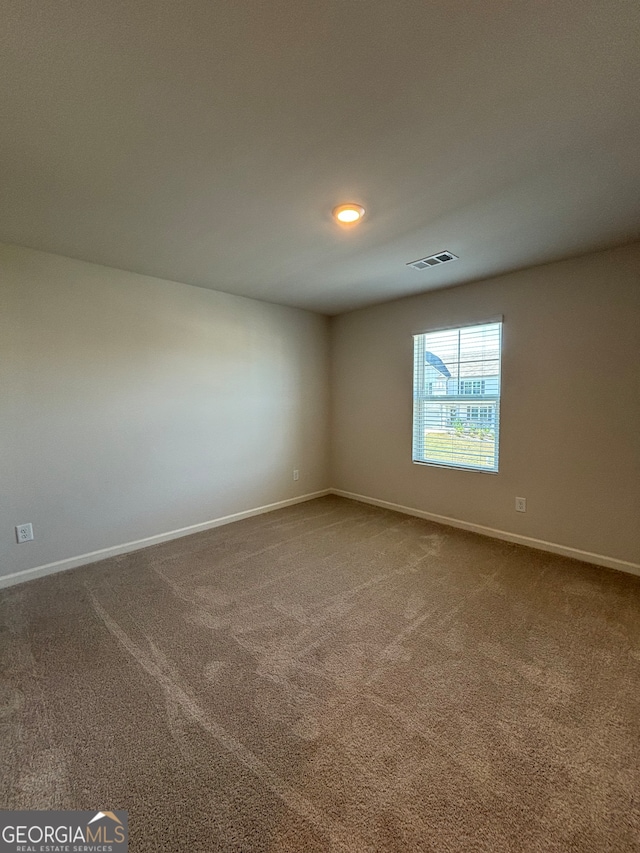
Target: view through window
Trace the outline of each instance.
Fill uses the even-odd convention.
[[[414,404],[413,427],[413,461],[424,463],[496,472],[498,468],[501,333],[502,322],[484,324],[430,332],[414,335]]]

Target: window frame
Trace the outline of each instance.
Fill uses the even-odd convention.
[[[500,416],[502,388],[502,361],[504,322],[503,315],[489,319],[450,326],[434,327],[413,332],[412,337],[414,348],[414,364],[412,372],[413,386],[412,433],[411,451],[412,463],[417,465],[455,470],[478,472],[488,474],[499,474],[500,456],[499,452],[500,442]],[[415,345],[417,337],[438,332],[454,332],[498,323],[498,394],[449,394],[437,396],[424,394],[418,398],[415,391],[417,381],[416,372]],[[416,408],[418,399],[424,402],[432,401],[440,404],[454,407],[459,417],[463,404],[482,407],[485,402],[489,404],[488,408],[495,407],[494,467],[489,468],[450,461],[434,461],[415,458],[416,436],[417,425]],[[462,382],[471,382],[479,380],[461,380],[458,375],[458,391]],[[419,367],[425,369],[424,360]]]

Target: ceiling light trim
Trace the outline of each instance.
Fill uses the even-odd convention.
[[[340,226],[352,226],[359,223],[365,215],[365,209],[361,204],[350,202],[336,206],[331,213]]]

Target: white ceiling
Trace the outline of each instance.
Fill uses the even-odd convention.
[[[0,119],[1,168],[0,239],[116,267],[331,314],[379,301],[454,284],[619,243],[640,236],[640,5],[634,0],[261,0],[0,0],[2,20]],[[360,227],[343,232],[329,218],[332,206],[351,199],[363,203],[369,213]],[[405,267],[406,262],[446,249],[460,256],[459,261],[421,273]]]

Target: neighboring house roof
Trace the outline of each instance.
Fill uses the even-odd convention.
[[[447,378],[451,378],[451,374],[449,370],[441,359],[436,355],[428,351],[425,351],[425,358],[426,362],[432,366]]]
[[[481,350],[464,352],[464,359],[459,366],[459,379],[485,379],[489,377],[498,375],[499,353],[498,348],[489,351],[485,348]],[[457,362],[451,363],[451,371],[440,357],[429,351],[425,351],[425,361],[446,378],[457,378],[458,366]]]
[[[459,375],[461,379],[487,379],[491,377],[496,377],[499,373],[499,351],[497,348],[494,353],[486,350],[465,354],[465,360],[460,363],[459,368]]]

